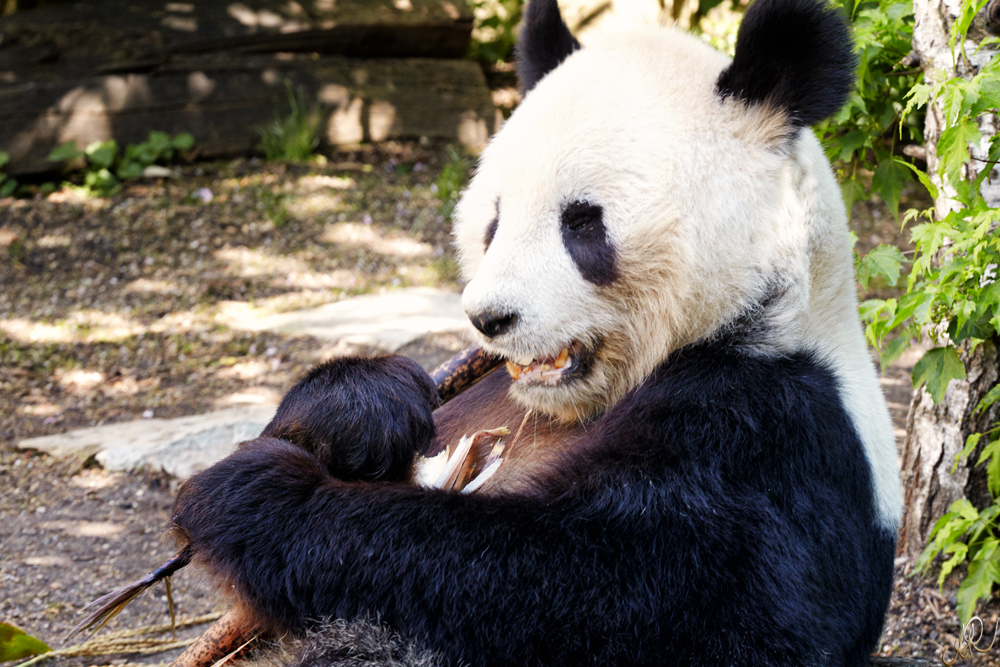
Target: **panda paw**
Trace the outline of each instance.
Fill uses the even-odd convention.
[[[301,447],[315,455],[328,473],[341,480],[398,480],[404,478],[412,463],[414,454],[425,452],[434,435],[433,410],[438,406],[438,395],[430,376],[415,362],[403,356],[386,356],[374,358],[342,358],[329,361],[315,368],[284,396],[274,417],[261,435],[285,440]]]

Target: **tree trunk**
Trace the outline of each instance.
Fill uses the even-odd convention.
[[[967,380],[952,380],[940,404],[935,405],[925,388],[914,393],[907,420],[907,434],[902,447],[902,461],[905,512],[899,541],[905,554],[914,558],[922,551],[934,522],[943,515],[954,500],[965,497],[976,507],[983,508],[991,501],[982,467],[977,467],[978,451],[953,469],[956,455],[963,449],[968,434],[985,430],[996,418],[996,405],[976,417],[972,413],[986,392],[996,384],[1000,375],[996,341],[987,341],[970,354],[967,346],[962,346],[962,357],[966,364]]]
[[[962,450],[968,434],[985,430],[996,419],[996,406],[978,417],[972,414],[981,399],[998,381],[1000,366],[997,353],[998,342],[995,338],[972,351],[967,343],[959,346],[967,372],[967,381],[952,380],[940,405],[935,406],[926,388],[914,393],[907,420],[907,433],[902,448],[902,462],[905,510],[900,536],[900,550],[911,558],[919,555],[935,522],[955,500],[964,497],[980,509],[991,503],[983,468],[976,466],[978,451],[956,467],[954,474],[950,474],[957,454]],[[975,18],[968,32],[964,58],[960,56],[953,61],[949,43],[949,30],[960,10],[961,0],[914,0],[915,25],[913,39],[914,50],[925,73],[925,82],[932,84],[944,77],[972,78],[995,52],[986,49],[977,52],[978,43],[987,36],[987,8]],[[928,104],[925,126],[928,171],[940,190],[934,206],[940,218],[958,206],[951,196],[955,191],[937,170],[936,146],[944,125],[942,106],[937,99]],[[972,159],[963,172],[964,177],[974,179],[979,167],[993,168],[984,162],[987,156],[984,147],[989,137],[997,132],[996,116],[981,118],[980,127],[984,134],[984,143],[972,147]],[[1000,206],[1000,179],[992,172],[980,191],[990,206]]]

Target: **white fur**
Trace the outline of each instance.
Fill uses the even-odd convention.
[[[862,437],[873,470],[881,523],[894,528],[902,511],[892,428],[858,322],[850,244],[839,190],[817,140],[806,130],[790,142],[791,131],[780,111],[721,101],[714,91],[715,80],[728,61],[695,38],[675,30],[650,27],[579,50],[538,83],[483,153],[479,169],[457,209],[455,236],[466,286],[462,303],[470,314],[489,309],[518,313],[521,322],[511,332],[481,343],[515,361],[554,354],[570,342],[602,343],[592,375],[585,381],[554,388],[513,386],[512,394],[522,403],[569,421],[598,414],[644,378],[674,350],[709,335],[778,285],[783,296],[766,313],[772,334],[757,343],[761,353],[815,350],[838,375],[845,404]],[[561,207],[579,199],[602,205],[608,234],[618,253],[619,280],[600,288],[584,280],[562,243],[559,218]],[[489,251],[484,253],[485,233],[499,202],[499,225]]]

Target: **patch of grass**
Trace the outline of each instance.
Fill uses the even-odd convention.
[[[469,179],[469,172],[473,165],[471,157],[462,150],[454,146],[447,146],[448,160],[432,186],[431,190],[441,202],[439,212],[447,218],[451,216],[462,192]]]
[[[268,125],[256,128],[261,138],[259,146],[269,161],[286,160],[297,160],[302,161],[311,159],[318,144],[318,135],[320,116],[317,110],[312,107],[303,88],[294,89],[290,81],[285,81],[289,112],[286,116],[279,115]]]
[[[257,190],[257,199],[266,216],[276,228],[282,227],[287,220],[288,213],[287,206],[287,202],[289,195],[283,192],[274,190],[264,185]]]
[[[2,171],[10,159],[9,154],[4,151],[0,151],[0,197],[7,197],[14,193],[18,185],[17,180],[7,175]]]

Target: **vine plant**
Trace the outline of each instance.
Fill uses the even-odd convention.
[[[896,214],[903,183],[915,176],[936,200],[941,192],[928,176],[897,155],[897,142],[920,139],[915,112],[933,98],[941,103],[945,122],[937,146],[939,181],[950,187],[951,211],[939,218],[932,210],[907,210],[902,223],[909,225],[915,249],[903,292],[898,298],[864,300],[860,307],[868,341],[879,350],[883,366],[899,356],[921,333],[929,335],[935,344],[913,368],[914,387],[925,385],[935,403],[941,401],[950,380],[965,378],[966,371],[957,346],[964,343],[970,350],[1000,334],[1000,283],[996,278],[1000,255],[1000,210],[988,206],[979,189],[1000,159],[1000,135],[983,137],[980,121],[1000,108],[1000,59],[993,57],[972,79],[950,78],[933,85],[921,81],[918,72],[908,70],[901,55],[909,50],[913,21],[910,0],[857,3],[852,9],[860,54],[859,89],[844,112],[820,129],[831,157],[840,160],[840,174],[847,204],[869,194],[856,175],[867,171],[872,174],[870,186]],[[940,554],[946,557],[939,572],[939,584],[963,562],[968,564],[957,594],[959,616],[963,625],[969,621],[979,600],[989,596],[1000,577],[1000,429],[1000,425],[970,435],[954,466],[978,451],[977,465],[985,465],[992,504],[979,511],[965,498],[954,503],[932,529],[929,542],[916,566],[925,573]],[[891,286],[897,283],[906,260],[897,247],[879,246],[857,262],[858,278],[864,288],[874,276],[882,276]],[[996,39],[985,40],[976,47],[966,45],[966,32],[987,0],[965,0],[949,39],[955,63],[968,58],[967,48],[995,47]],[[1000,387],[992,388],[974,410],[978,414],[1000,399]],[[980,147],[985,160],[970,157],[970,145]]]

